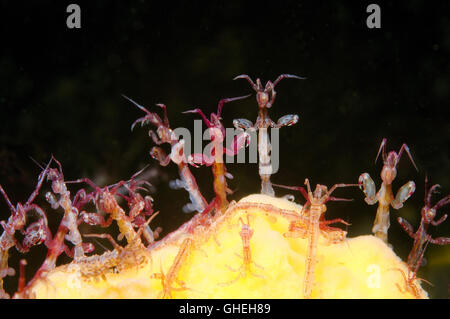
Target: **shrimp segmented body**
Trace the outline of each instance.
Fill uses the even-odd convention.
[[[401,293],[405,293],[408,292],[412,294],[416,299],[420,299],[421,297],[420,291],[417,285],[417,281],[422,281],[427,283],[432,286],[434,286],[430,282],[422,278],[417,278],[417,273],[421,264],[423,259],[424,253],[429,242],[426,242],[422,250],[418,256],[418,260],[416,264],[412,267],[408,265],[408,271],[406,275],[402,269],[396,268],[389,270],[395,270],[400,272],[403,278],[404,282],[404,289],[397,283],[395,284]]]
[[[233,79],[245,79],[249,82],[251,86],[256,92],[256,98],[258,105],[258,116],[254,125],[252,122],[246,119],[234,119],[233,124],[237,129],[248,130],[258,130],[258,144],[259,166],[259,173],[261,180],[261,194],[273,196],[275,195],[273,188],[270,181],[270,177],[272,173],[271,155],[270,155],[272,147],[271,146],[268,132],[268,128],[280,128],[284,126],[290,126],[297,123],[299,119],[298,115],[292,114],[286,115],[280,118],[276,123],[271,120],[268,114],[268,109],[271,108],[275,101],[276,95],[275,87],[282,79],[286,78],[305,79],[304,77],[288,74],[281,74],[274,82],[268,81],[264,88],[259,77],[256,81],[256,85],[249,76],[244,74],[236,77]]]
[[[436,184],[427,189],[427,178],[425,181],[425,204],[421,211],[421,219],[419,227],[416,232],[413,231],[413,227],[403,218],[399,217],[398,222],[402,227],[414,241],[413,247],[407,259],[408,267],[412,269],[417,269],[421,266],[424,253],[428,243],[431,243],[439,245],[446,245],[450,244],[450,238],[444,237],[432,238],[427,232],[429,225],[437,226],[444,222],[447,218],[447,214],[445,214],[439,219],[435,221],[437,210],[441,207],[450,203],[450,194],[444,197],[433,206],[431,206],[431,197],[433,193],[440,186]]]
[[[236,255],[243,259],[243,263],[240,268],[236,269],[230,268],[232,267],[227,266],[228,269],[235,272],[239,272],[238,276],[234,279],[228,282],[220,284],[223,285],[228,285],[233,283],[249,274],[253,275],[255,277],[263,278],[263,276],[254,273],[251,269],[252,264],[262,269],[262,267],[255,263],[252,259],[250,244],[250,240],[253,235],[254,231],[250,226],[249,216],[247,213],[247,223],[243,222],[242,218],[239,219],[241,226],[240,236],[242,241],[243,255],[244,256]]]
[[[0,192],[3,196],[11,212],[11,215],[6,222],[2,221],[0,223],[3,229],[0,239],[0,300],[2,297],[9,298],[9,296],[3,289],[3,278],[7,276],[13,276],[15,272],[14,269],[9,267],[8,258],[9,260],[9,250],[14,247],[20,252],[25,253],[29,251],[32,246],[38,245],[44,242],[48,246],[52,236],[48,224],[47,216],[41,207],[33,202],[37,196],[48,173],[51,160],[40,174],[38,178],[38,182],[34,190],[25,203],[19,203],[14,207],[3,187],[0,184]],[[29,223],[29,216],[33,213],[39,219],[33,223]],[[20,232],[23,236],[22,244],[16,237],[16,232]]]
[[[300,191],[307,201],[303,207],[303,214],[307,216],[307,224],[302,227],[298,227],[298,222],[291,223],[290,230],[294,231],[299,230],[302,237],[306,235],[308,242],[307,254],[305,266],[304,287],[304,298],[310,298],[314,281],[314,272],[316,260],[318,241],[321,228],[336,231],[338,229],[326,225],[337,222],[343,222],[343,220],[338,219],[327,221],[323,221],[323,215],[326,211],[326,207],[325,203],[329,201],[351,201],[351,199],[338,198],[330,196],[336,188],[352,186],[357,186],[357,184],[336,184],[329,189],[324,185],[317,184],[314,192],[311,191],[309,180],[305,179],[306,190],[302,187],[278,185],[279,184],[272,184],[275,186]],[[342,238],[342,233],[337,232],[338,236],[330,236],[329,240],[333,242]]]
[[[171,266],[166,275],[161,268],[161,272],[154,275],[151,277],[161,279],[163,289],[160,295],[162,299],[172,298],[172,291],[179,291],[188,289],[182,281],[177,278],[178,274],[183,263],[187,258],[193,244],[192,238],[186,238],[182,243],[180,248]],[[175,289],[173,286],[174,282],[178,283],[179,287]]]
[[[146,115],[136,120],[131,127],[132,130],[139,122],[142,126],[146,124],[151,124],[156,127],[156,132],[149,129],[149,135],[156,145],[160,145],[166,143],[171,146],[171,152],[168,156],[161,147],[157,146],[153,147],[150,152],[150,156],[158,161],[161,166],[167,166],[171,161],[177,164],[180,178],[172,182],[170,187],[177,189],[184,188],[189,194],[191,202],[182,207],[184,212],[190,212],[194,211],[201,212],[209,205],[200,191],[195,178],[189,168],[184,150],[184,140],[178,138],[174,131],[170,127],[168,118],[166,105],[162,104],[157,104],[163,111],[163,120],[158,114],[151,112],[128,97],[123,96],[146,114]]]
[[[209,154],[203,154],[199,153],[193,154],[188,157],[188,163],[196,167],[202,165],[212,166],[214,178],[213,188],[216,195],[216,199],[215,203],[216,207],[216,211],[223,214],[228,206],[227,193],[231,193],[231,191],[227,185],[226,178],[232,177],[227,172],[223,158],[224,153],[229,156],[233,156],[237,154],[240,149],[248,145],[248,141],[249,135],[245,132],[240,133],[234,140],[232,149],[229,149],[223,146],[225,135],[225,128],[221,120],[221,114],[224,104],[230,102],[246,98],[251,95],[248,95],[239,97],[222,99],[218,104],[217,113],[211,113],[210,120],[206,117],[202,110],[198,108],[183,112],[184,113],[197,113],[200,115],[207,126],[211,137],[212,147]]]
[[[378,192],[376,192],[376,186],[369,174],[365,173],[361,174],[358,182],[365,195],[365,200],[370,206],[378,202],[378,207],[372,231],[375,235],[386,243],[388,242],[388,230],[390,226],[390,216],[389,207],[391,206],[397,210],[403,207],[403,203],[414,193],[416,187],[414,182],[410,181],[402,186],[394,197],[392,190],[392,183],[397,174],[397,165],[404,151],[407,153],[415,168],[417,169],[407,145],[403,144],[398,153],[392,151],[386,156],[386,138],[384,138],[381,143],[376,160],[382,151],[383,167],[381,173],[382,184]]]

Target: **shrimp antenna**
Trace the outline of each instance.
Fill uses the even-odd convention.
[[[44,170],[44,167],[36,161],[33,157],[29,156],[29,157],[37,166],[43,170]]]
[[[386,157],[385,147],[387,139],[385,138],[384,137],[381,143],[376,157],[375,162],[376,163],[379,156],[382,151],[382,155],[383,161],[384,161]]]

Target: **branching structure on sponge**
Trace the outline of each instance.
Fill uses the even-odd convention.
[[[271,146],[268,132],[268,128],[280,128],[284,126],[290,126],[296,124],[299,118],[298,115],[291,114],[281,117],[276,123],[271,120],[268,114],[268,109],[270,109],[275,101],[276,95],[275,87],[283,78],[306,79],[295,75],[285,74],[280,75],[274,82],[268,81],[263,89],[261,81],[258,77],[255,84],[249,76],[244,74],[236,77],[233,79],[245,79],[249,82],[251,86],[256,92],[256,98],[258,106],[258,115],[255,124],[246,119],[236,119],[232,122],[236,128],[246,130],[258,130],[258,139],[259,173],[261,180],[261,194],[273,196],[275,195],[273,188],[270,181],[270,177],[272,173],[271,156]]]
[[[403,203],[415,192],[415,184],[412,180],[402,186],[394,197],[392,190],[392,183],[397,174],[397,166],[404,151],[407,153],[416,170],[418,170],[413,160],[407,145],[403,144],[398,153],[392,151],[386,156],[386,138],[384,138],[380,146],[375,162],[382,151],[383,167],[380,175],[382,180],[382,184],[378,192],[376,192],[376,187],[374,182],[368,173],[361,174],[359,178],[359,184],[365,195],[365,200],[370,206],[378,202],[378,207],[372,231],[377,237],[388,243],[388,230],[390,226],[390,216],[389,207],[391,206],[397,210],[403,207]]]

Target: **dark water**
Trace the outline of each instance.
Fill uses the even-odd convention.
[[[168,189],[168,181],[178,176],[174,165],[161,169],[147,154],[153,145],[145,129],[130,130],[131,123],[142,113],[121,97],[123,93],[153,110],[155,103],[166,103],[172,127],[192,127],[194,116],[180,113],[194,107],[201,107],[208,113],[216,110],[218,99],[252,93],[250,86],[243,80],[231,81],[236,75],[244,73],[264,81],[273,80],[281,73],[291,73],[308,77],[306,81],[284,80],[277,86],[277,100],[270,113],[274,120],[288,113],[297,113],[301,117],[298,124],[281,130],[280,171],[271,178],[276,184],[301,185],[307,176],[313,184],[355,183],[362,172],[369,172],[379,186],[381,163],[373,164],[382,137],[388,138],[388,148],[397,150],[406,142],[419,169],[418,173],[405,156],[400,162],[393,192],[410,179],[416,182],[417,190],[401,211],[391,211],[392,217],[402,216],[417,226],[423,199],[425,173],[443,188],[436,200],[450,192],[449,124],[448,109],[450,102],[450,5],[444,1],[375,2],[381,6],[381,29],[368,29],[366,23],[368,2],[354,3],[337,1],[319,2],[290,1],[283,3],[261,1],[257,4],[241,4],[237,1],[173,4],[167,7],[156,1],[81,1],[81,29],[67,29],[66,1],[0,1],[0,181],[14,202],[24,202],[33,189],[40,170],[29,157],[45,163],[52,154],[62,162],[66,179],[89,177],[107,184],[127,178],[148,163],[153,171],[155,209],[162,211],[154,223],[163,227],[164,235],[192,216],[181,213],[181,207],[189,200],[185,191]],[[327,218],[344,218],[353,224],[348,229],[350,237],[369,233],[377,208],[364,204],[362,192],[356,189],[341,190],[338,196],[355,198],[353,203],[329,203]],[[429,290],[432,297],[447,298],[450,279],[450,248],[430,245],[427,252],[428,264],[419,274],[435,284]],[[234,199],[259,191],[259,179],[256,164],[234,164],[227,167],[236,179],[230,182]],[[257,107],[253,96],[247,100],[231,103],[224,108],[224,123],[230,127],[234,118],[243,117],[255,121]],[[405,259],[413,242],[392,218],[390,240],[399,256]],[[206,198],[212,198],[211,175],[209,168],[201,168],[193,171]],[[44,250],[37,248],[27,255],[29,277],[42,260]],[[430,227],[433,237],[450,236],[450,221],[437,228]],[[57,226],[62,212],[51,212],[52,228]],[[8,217],[8,208],[2,199],[0,207],[2,221]],[[17,277],[6,279],[9,290],[15,290]],[[18,257],[14,252],[10,263],[17,269]]]

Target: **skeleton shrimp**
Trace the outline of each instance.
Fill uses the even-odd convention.
[[[397,282],[396,285],[400,292],[403,293],[409,292],[409,293],[413,294],[416,299],[420,299],[421,297],[419,288],[414,281],[423,281],[427,283],[432,286],[434,286],[430,282],[426,280],[421,278],[417,278],[417,273],[419,268],[422,263],[423,256],[427,246],[429,242],[427,241],[424,247],[418,256],[418,260],[413,267],[408,266],[408,276],[402,270],[398,268],[390,269],[391,270],[395,270],[400,272],[403,278],[405,284],[405,288],[401,288]]]
[[[183,263],[186,259],[191,249],[193,242],[191,238],[186,238],[182,243],[180,248],[170,268],[166,275],[164,273],[162,269],[160,273],[152,275],[152,278],[156,278],[161,279],[163,289],[159,297],[163,299],[172,298],[172,291],[180,291],[190,289],[185,286],[185,283],[177,278],[180,269]],[[178,283],[180,287],[179,288],[175,288],[172,286],[174,282]]]
[[[431,206],[431,197],[433,193],[440,185],[436,184],[427,189],[427,177],[425,180],[425,205],[421,211],[421,217],[420,226],[414,234],[413,228],[406,220],[400,217],[398,218],[398,222],[402,227],[414,241],[413,247],[407,259],[408,266],[413,269],[418,269],[421,265],[426,246],[430,243],[441,245],[446,245],[450,244],[450,238],[444,237],[432,238],[427,232],[428,226],[431,224],[437,226],[444,222],[447,218],[447,214],[443,215],[439,220],[435,220],[437,210],[441,207],[449,203],[450,203],[450,195],[448,195],[439,201],[433,206]]]
[[[416,187],[414,182],[410,181],[402,186],[394,197],[392,190],[392,183],[396,176],[397,172],[396,166],[405,150],[417,171],[417,167],[413,160],[407,145],[403,144],[398,153],[391,151],[386,157],[386,138],[384,138],[380,146],[375,162],[382,151],[383,163],[383,167],[381,173],[382,184],[377,194],[375,184],[368,173],[361,174],[359,178],[359,184],[365,195],[365,200],[370,206],[378,202],[378,207],[376,216],[372,230],[376,237],[381,238],[386,244],[388,241],[388,230],[390,226],[390,218],[389,205],[398,210],[403,207],[403,203],[414,193]]]
[[[270,141],[267,130],[269,127],[274,128],[280,128],[284,126],[290,126],[296,124],[299,118],[298,115],[291,114],[281,117],[276,124],[271,120],[268,114],[268,109],[272,107],[276,97],[275,87],[283,78],[306,79],[295,75],[285,74],[280,75],[273,83],[268,81],[264,89],[259,78],[256,81],[256,85],[249,76],[244,74],[236,77],[233,79],[245,79],[249,82],[251,86],[256,92],[256,97],[259,109],[258,116],[254,125],[252,122],[246,119],[234,119],[233,124],[236,128],[246,130],[258,130],[258,143],[259,165],[259,173],[261,180],[261,194],[273,196],[275,195],[273,188],[270,181],[270,177],[272,173],[271,156],[270,158],[271,148]]]
[[[86,194],[83,189],[81,198],[86,202],[92,200],[95,204],[100,212],[104,212],[110,215],[108,220],[104,221],[103,217],[96,213],[86,213],[82,214],[82,220],[92,225],[98,224],[103,227],[107,227],[111,224],[112,220],[116,220],[121,235],[125,237],[128,244],[138,245],[136,246],[142,245],[142,241],[134,229],[131,217],[126,215],[125,211],[123,209],[118,203],[115,197],[118,189],[128,182],[122,181],[112,186],[106,186],[102,188],[96,185],[93,181],[88,178],[82,178],[70,182],[73,183],[85,183],[92,187],[95,190],[89,194]]]
[[[338,198],[330,196],[336,188],[352,186],[357,186],[357,184],[336,184],[329,189],[324,185],[317,184],[314,192],[311,191],[309,180],[305,178],[305,184],[307,187],[307,191],[302,187],[292,187],[273,184],[276,186],[294,190],[299,190],[307,201],[303,207],[304,211],[309,206],[308,221],[306,235],[308,239],[308,245],[306,262],[305,266],[304,287],[304,298],[310,298],[314,279],[314,272],[316,260],[317,248],[319,237],[321,220],[326,210],[326,206],[325,203],[329,201],[351,201],[351,199]],[[326,221],[325,224],[328,224],[336,222],[342,222],[341,218],[334,220]]]
[[[250,274],[256,277],[264,278],[263,276],[253,273],[250,266],[253,264],[258,267],[262,269],[262,267],[256,264],[252,259],[250,244],[250,240],[253,235],[254,231],[250,226],[249,216],[247,213],[247,223],[243,222],[242,218],[238,218],[242,226],[241,227],[240,235],[242,242],[243,252],[243,256],[237,255],[239,257],[243,259],[243,263],[240,268],[236,269],[230,268],[232,267],[227,266],[228,269],[235,272],[239,272],[238,276],[234,279],[228,282],[220,284],[223,285],[227,285],[231,284],[235,282],[241,278],[247,276],[245,275]]]
[[[150,156],[158,161],[161,166],[167,166],[171,161],[177,164],[180,178],[171,183],[171,187],[175,189],[184,188],[189,194],[191,202],[182,207],[184,212],[189,212],[196,211],[201,212],[209,205],[200,191],[195,178],[189,168],[184,151],[184,140],[178,138],[174,131],[170,127],[168,118],[166,105],[162,104],[157,104],[163,111],[163,120],[158,114],[151,112],[128,97],[122,96],[146,113],[146,115],[138,119],[131,125],[132,131],[136,124],[141,123],[141,126],[149,123],[156,127],[156,134],[153,130],[149,130],[149,135],[156,144],[160,145],[167,142],[171,147],[171,152],[168,156],[162,148],[156,146],[151,149]]]
[[[11,212],[11,216],[9,217],[7,222],[1,221],[0,223],[3,228],[3,232],[0,237],[0,297],[10,297],[3,289],[3,277],[10,275],[14,275],[14,270],[8,266],[9,251],[13,246],[19,251],[23,253],[29,252],[30,248],[43,242],[48,245],[51,240],[51,234],[46,215],[42,208],[33,202],[37,196],[48,173],[49,166],[51,161],[46,166],[39,175],[37,185],[25,204],[17,203],[15,208],[2,186],[0,184],[0,192],[3,196]],[[38,216],[38,220],[27,226],[27,217],[33,212]],[[15,236],[18,230],[23,236],[22,244]]]
[[[224,104],[230,102],[246,98],[251,95],[249,95],[239,97],[222,99],[218,104],[217,113],[211,112],[209,121],[202,110],[198,108],[183,112],[184,113],[198,113],[202,118],[209,130],[213,146],[210,151],[209,155],[198,153],[200,154],[193,154],[188,157],[188,162],[192,165],[196,167],[199,165],[212,165],[212,169],[214,177],[214,181],[213,185],[216,196],[216,212],[224,213],[229,203],[227,199],[227,194],[232,192],[227,185],[226,178],[231,178],[232,176],[227,172],[223,158],[224,150],[226,155],[231,156],[236,155],[241,148],[245,146],[247,140],[247,146],[249,135],[244,132],[235,137],[232,150],[223,146],[225,134],[225,128],[221,121],[221,113]]]

